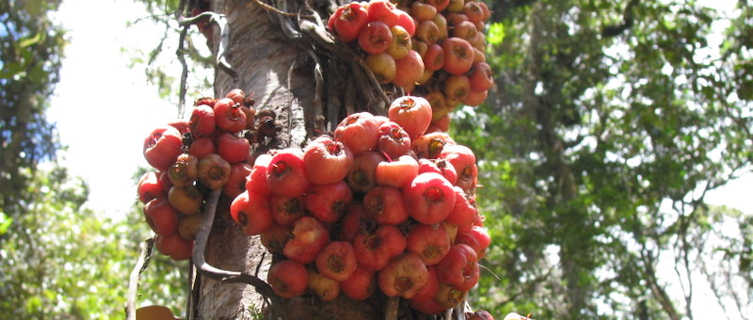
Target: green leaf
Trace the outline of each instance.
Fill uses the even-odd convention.
[[[31,37],[28,37],[19,41],[19,47],[24,48],[28,47],[37,43],[43,40],[45,35],[45,33],[44,32],[40,32]]]
[[[13,223],[13,219],[7,216],[4,212],[0,211],[0,235],[2,235],[7,232],[8,229],[11,225]]]
[[[492,45],[496,45],[501,44],[505,36],[505,30],[504,25],[500,22],[492,23],[489,29],[487,37],[488,42]]]

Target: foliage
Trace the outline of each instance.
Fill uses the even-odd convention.
[[[691,245],[696,233],[707,234],[719,226],[703,218],[705,193],[738,175],[753,159],[751,136],[751,53],[750,30],[751,5],[740,0],[740,16],[734,18],[722,44],[712,43],[713,27],[726,20],[721,13],[688,1],[493,1],[496,22],[489,28],[490,62],[497,74],[497,91],[478,109],[464,109],[454,114],[454,135],[459,142],[472,146],[481,160],[482,173],[479,205],[488,217],[494,241],[485,265],[501,278],[486,277],[475,295],[477,302],[502,314],[512,310],[534,313],[538,318],[574,319],[578,318],[653,319],[692,317],[693,297],[692,274],[706,268],[719,269],[698,257],[701,249]],[[658,279],[656,274],[663,255],[669,253],[679,279]],[[668,282],[683,283],[681,295],[669,296]]]
[[[82,181],[68,177],[62,167],[50,170],[39,170],[38,174],[30,178],[30,182],[24,191],[30,198],[25,213],[16,218],[0,243],[0,297],[0,313],[9,319],[122,319],[126,298],[128,276],[139,253],[138,243],[152,233],[143,222],[139,212],[130,212],[128,219],[103,217],[98,216],[84,205],[88,195],[88,189]],[[177,264],[155,252],[156,259],[142,277],[140,304],[159,303],[180,310],[184,294],[180,288],[184,264]]]
[[[61,28],[50,21],[48,13],[57,9],[59,1],[18,1],[2,0],[0,6],[0,76],[0,225],[17,215],[29,198],[18,190],[24,190],[32,175],[24,174],[29,170],[33,170],[38,162],[54,157],[56,150],[60,147],[55,132],[54,125],[45,120],[44,111],[47,107],[47,100],[51,95],[58,77],[62,52],[65,42]]]

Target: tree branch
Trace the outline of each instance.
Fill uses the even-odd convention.
[[[138,284],[140,276],[146,269],[150,261],[154,243],[154,238],[148,238],[141,245],[141,253],[129,277],[128,298],[126,308],[126,320],[136,320],[136,302],[138,291]]]
[[[624,9],[623,14],[623,22],[617,25],[610,25],[603,28],[601,33],[602,37],[607,38],[616,36],[622,33],[634,25],[634,18],[632,9],[640,2],[637,0],[631,0]]]

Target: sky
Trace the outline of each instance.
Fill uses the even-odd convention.
[[[61,71],[61,82],[57,85],[47,117],[57,124],[62,144],[69,148],[59,153],[59,159],[72,175],[80,177],[90,186],[90,195],[87,205],[98,214],[115,217],[128,213],[136,197],[136,188],[132,177],[138,167],[149,167],[142,155],[143,141],[152,129],[175,119],[177,115],[176,105],[159,97],[157,88],[146,82],[143,66],[129,67],[129,59],[134,57],[123,53],[123,48],[149,50],[155,46],[163,30],[145,23],[127,27],[125,22],[145,15],[143,7],[131,1],[109,0],[94,1],[68,0],[63,2],[55,16],[68,31],[69,44],[66,49]],[[753,174],[747,174],[708,194],[706,200],[712,205],[724,205],[753,214],[753,201],[749,201],[749,190],[753,183]],[[702,318],[717,318],[721,311],[715,304],[695,303],[694,316]],[[729,10],[733,9],[734,0],[705,0],[699,2]]]

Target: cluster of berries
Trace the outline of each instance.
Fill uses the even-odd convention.
[[[415,95],[425,97],[429,100],[434,110],[432,119],[436,126],[445,130],[449,125],[448,113],[462,104],[476,106],[484,102],[494,82],[490,66],[486,64],[484,24],[492,15],[484,1],[470,0],[408,0],[398,1],[397,5],[387,0],[373,0],[369,2],[354,2],[341,6],[329,17],[328,26],[342,42],[357,43],[359,48],[366,53],[366,64],[382,83],[392,83]]]
[[[304,294],[307,289],[325,302],[334,299],[341,293],[357,301],[369,298],[377,286],[386,296],[399,296],[410,300],[413,308],[425,313],[435,314],[457,305],[479,279],[479,262],[491,241],[473,202],[478,170],[474,154],[469,148],[457,144],[444,132],[427,132],[431,121],[431,107],[426,99],[414,96],[405,96],[395,100],[389,108],[388,117],[359,113],[348,116],[336,128],[333,136],[319,136],[302,149],[283,149],[257,157],[246,183],[246,190],[235,198],[230,207],[230,215],[248,235],[261,235],[262,243],[280,258],[270,269],[267,280],[277,295],[290,298]]]
[[[156,235],[156,246],[159,251],[178,261],[190,258],[195,236],[201,223],[201,212],[208,194],[213,190],[221,190],[225,197],[233,199],[245,189],[245,181],[252,168],[249,164],[250,144],[240,133],[255,126],[255,114],[252,98],[247,98],[241,89],[233,89],[222,99],[208,98],[197,99],[189,121],[177,121],[153,130],[144,142],[143,153],[146,160],[156,170],[145,173],[138,182],[137,190],[140,201],[145,204],[143,212],[147,222]]]

